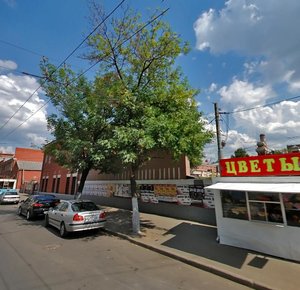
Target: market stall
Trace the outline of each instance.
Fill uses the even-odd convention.
[[[222,176],[213,180],[213,185],[206,187],[207,192],[213,192],[214,194],[216,217],[218,232],[218,238],[220,243],[254,250],[288,259],[300,261],[300,248],[298,243],[300,239],[300,153],[294,153],[292,154],[268,155],[243,158],[222,159],[220,163],[221,175]]]

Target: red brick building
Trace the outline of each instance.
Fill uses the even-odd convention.
[[[76,173],[72,172],[68,169],[58,165],[54,158],[54,157],[45,154],[42,167],[42,171],[40,183],[41,184],[40,191],[43,192],[48,192],[66,194],[72,194],[76,193],[78,185],[78,181],[80,180],[80,175]]]
[[[189,160],[184,156],[177,161],[174,161],[171,157],[171,155],[165,152],[155,152],[152,157],[152,159],[139,169],[136,176],[137,180],[171,180],[186,179],[190,174],[190,169]],[[72,194],[76,193],[80,179],[80,175],[58,165],[53,157],[45,154],[42,168],[41,183],[40,191],[67,194]],[[130,178],[130,171],[125,170],[117,174],[102,174],[95,170],[91,170],[87,178],[87,181],[105,180],[108,181],[113,180],[118,181],[126,180],[127,182]]]
[[[26,191],[31,192],[38,190],[39,185],[39,181],[41,176],[42,163],[44,154],[42,150],[25,148],[16,148],[14,154],[9,154],[1,153],[0,156],[2,159],[0,162],[0,177],[3,179],[16,179],[16,189],[18,189],[22,192]]]

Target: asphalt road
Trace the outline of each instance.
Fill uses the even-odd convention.
[[[0,290],[66,289],[110,289],[114,290],[123,289],[137,290],[164,289],[190,289],[212,289],[216,290],[233,289],[250,289],[241,285],[187,265],[159,254],[155,253],[103,232],[84,233],[73,235],[65,239],[60,238],[57,231],[53,228],[46,229],[43,225],[43,220],[28,221],[24,218],[16,215],[17,205],[0,205]]]

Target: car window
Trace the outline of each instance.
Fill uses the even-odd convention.
[[[67,211],[68,207],[68,203],[66,202],[62,202],[55,207],[54,208],[55,210],[60,211]]]
[[[6,192],[5,195],[13,195],[18,196],[18,193],[16,192]]]
[[[43,201],[51,200],[55,199],[55,196],[49,195],[45,195],[47,196],[38,196],[37,195],[36,200]]]
[[[72,210],[76,212],[90,211],[99,210],[99,209],[95,203],[91,202],[77,202],[73,204],[72,205]]]

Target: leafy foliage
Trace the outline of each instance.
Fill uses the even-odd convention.
[[[183,155],[187,155],[194,164],[200,163],[203,153],[204,145],[212,139],[212,133],[205,130],[195,99],[198,91],[190,87],[187,80],[183,76],[179,68],[174,67],[176,57],[189,51],[187,43],[182,43],[177,34],[173,32],[167,24],[159,20],[155,20],[148,25],[142,21],[141,17],[132,11],[124,9],[124,14],[122,18],[112,20],[109,25],[103,27],[90,39],[89,44],[91,51],[85,57],[91,61],[100,61],[100,74],[108,74],[118,78],[118,81],[114,81],[114,90],[119,101],[115,108],[114,125],[114,137],[119,155],[125,165],[129,165],[133,172],[149,159],[153,150],[166,150],[172,153],[175,159]],[[104,19],[105,13],[95,2],[92,10],[97,12],[93,19],[95,23],[99,22],[99,17]],[[149,18],[154,19],[155,15]]]
[[[247,157],[249,156],[247,152],[244,148],[237,148],[239,149],[235,150],[234,155],[231,156],[231,158]]]
[[[84,76],[75,74],[68,66],[59,69],[43,60],[40,68],[47,81],[41,84],[58,112],[48,117],[48,127],[52,131],[55,140],[47,149],[61,165],[82,172],[80,192],[90,169],[97,169],[105,173],[114,172],[124,166],[130,167],[133,173],[150,158],[152,151],[163,150],[173,153],[174,159],[186,154],[193,165],[201,162],[204,145],[212,139],[212,133],[206,130],[195,100],[198,91],[190,87],[179,68],[175,68],[175,60],[179,55],[187,53],[189,49],[187,43],[182,43],[177,34],[173,32],[167,24],[157,19],[146,23],[142,21],[141,17],[128,9],[123,9],[123,16],[104,25],[89,39],[89,51],[84,57],[90,61],[99,63],[99,73],[93,82],[89,82]],[[93,21],[97,23],[105,18],[105,14],[100,6],[93,2]],[[154,14],[150,19],[156,19]]]
[[[69,168],[74,171],[78,171],[82,173],[81,183],[78,190],[82,190],[86,177],[91,168],[100,169],[105,172],[111,172],[115,170],[113,161],[117,159],[111,148],[110,142],[112,137],[111,120],[113,113],[113,107],[102,88],[108,85],[105,78],[97,78],[94,83],[90,83],[82,76],[76,76],[74,72],[69,68],[65,67],[58,69],[45,60],[41,62],[41,68],[42,72],[47,78],[47,82],[42,82],[43,88],[57,110],[58,114],[53,114],[48,117],[48,128],[52,133],[55,141],[46,146],[46,152],[54,156],[59,164]]]

